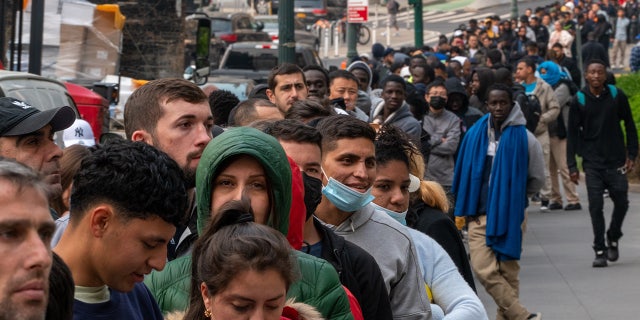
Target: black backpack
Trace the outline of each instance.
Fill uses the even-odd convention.
[[[522,91],[520,91],[515,94],[516,96],[514,100],[518,103],[524,116],[526,120],[526,127],[530,132],[534,133],[537,126],[540,120],[541,115],[542,111],[541,105],[537,97],[533,94],[529,95]]]

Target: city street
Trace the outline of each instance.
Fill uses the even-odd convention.
[[[522,304],[532,312],[541,312],[544,319],[581,320],[637,319],[640,309],[637,299],[640,295],[640,199],[639,186],[629,186],[633,192],[629,192],[630,206],[623,227],[624,236],[620,241],[620,259],[616,262],[610,263],[607,268],[592,268],[591,264],[594,258],[594,253],[591,246],[593,240],[588,208],[588,204],[584,182],[580,182],[579,189],[582,211],[553,211],[546,213],[540,213],[538,204],[528,207],[528,224],[525,236],[521,263],[520,282],[520,296]],[[490,319],[495,319],[496,305],[481,285],[477,283],[478,293],[487,310]],[[609,224],[612,207],[611,201],[607,198],[605,202],[605,216]]]
[[[454,30],[461,24],[468,24],[469,20],[474,18],[480,20],[493,15],[498,15],[502,19],[508,19],[511,14],[511,5],[492,6],[480,9],[476,11],[466,11],[465,7],[472,3],[472,0],[455,0],[424,5],[423,10],[424,45],[436,45],[440,34],[451,36]],[[369,9],[369,21],[367,25],[372,31],[371,41],[364,45],[357,45],[358,53],[370,53],[371,45],[376,42],[398,49],[403,46],[414,46],[414,29],[413,28],[414,10],[408,5],[407,0],[398,0],[401,6],[401,11],[397,16],[399,29],[397,37],[393,29],[388,38],[381,33],[386,31],[388,18],[386,7],[382,5],[371,5]],[[336,57],[334,45],[329,47],[325,57],[324,42],[321,36],[321,46],[319,54],[327,65],[338,65],[346,57],[347,47],[345,43],[340,43]],[[550,4],[553,1],[536,0],[532,1],[518,1],[519,12],[523,13],[526,8],[533,8]]]

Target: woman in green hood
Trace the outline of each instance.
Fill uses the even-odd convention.
[[[211,141],[204,151],[196,173],[196,194],[198,214],[198,232],[202,232],[211,218],[225,202],[240,199],[243,193],[249,197],[256,222],[268,225],[286,235],[289,228],[289,213],[291,205],[291,170],[286,155],[276,139],[253,128],[241,127],[228,130]],[[348,300],[345,292],[333,267],[325,261],[296,251],[297,258],[301,274],[301,280],[293,284],[288,292],[288,296],[315,307],[326,319],[352,319]],[[191,262],[191,256],[189,255],[169,262],[162,272],[154,272],[145,281],[164,312],[187,309],[188,304]]]

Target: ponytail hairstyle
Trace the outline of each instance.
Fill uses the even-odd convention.
[[[221,209],[220,214],[213,218],[195,244],[192,256],[192,271],[190,295],[190,304],[184,319],[194,320],[204,318],[205,307],[200,290],[201,284],[205,283],[211,297],[225,290],[239,273],[249,270],[261,272],[267,270],[275,270],[285,281],[286,290],[298,277],[297,264],[291,248],[285,237],[275,229],[254,222],[249,196],[243,195],[242,200],[228,202]]]
[[[412,203],[419,200],[431,207],[438,209],[444,212],[448,212],[450,205],[446,193],[440,184],[434,181],[427,181],[422,179],[426,170],[426,166],[422,154],[418,152],[411,153],[413,166],[410,166],[410,173],[419,178],[420,180],[420,188],[412,194]]]

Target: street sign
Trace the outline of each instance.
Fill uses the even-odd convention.
[[[368,9],[369,7],[368,0],[349,0],[348,2],[347,23],[363,23],[368,22]]]

